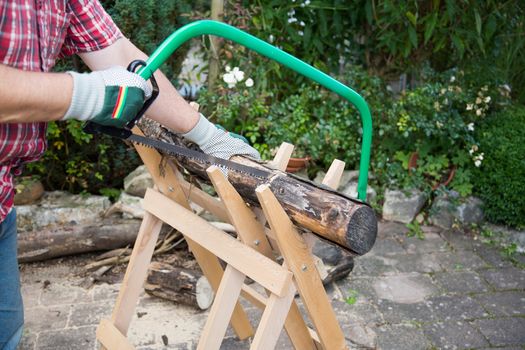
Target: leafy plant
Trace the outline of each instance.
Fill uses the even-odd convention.
[[[359,294],[358,293],[356,290],[351,289],[348,291],[349,295],[345,298],[345,303],[347,303],[349,305],[353,305],[357,302],[357,298]]]
[[[525,177],[525,138],[522,129],[525,124],[525,106],[516,106],[502,111],[493,115],[485,121],[477,133],[480,142],[480,149],[484,149],[484,160],[480,167],[475,169],[473,179],[474,191],[484,202],[484,213],[486,218],[495,223],[500,223],[516,227],[525,227],[525,187],[522,182]]]
[[[415,220],[410,223],[406,224],[406,226],[409,230],[407,234],[408,237],[416,237],[422,241],[425,237],[424,233],[418,221],[416,220]]]

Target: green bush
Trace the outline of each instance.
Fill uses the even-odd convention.
[[[525,136],[523,129],[525,122],[525,106],[518,106],[501,111],[491,116],[477,133],[480,143],[480,149],[484,154],[483,161],[480,167],[476,170],[473,178],[475,192],[485,203],[484,211],[487,219],[495,223],[500,223],[515,227],[525,227]]]

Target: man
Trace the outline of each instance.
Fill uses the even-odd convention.
[[[124,37],[97,0],[0,0],[0,282],[0,350],[14,350],[22,336],[23,312],[16,252],[16,215],[13,205],[14,190],[13,177],[20,174],[23,164],[38,159],[45,149],[46,121],[75,119],[122,127],[142,106],[145,98],[149,97],[151,89],[146,81],[137,75],[122,68],[134,59],[146,59],[145,55]],[[147,112],[148,116],[199,145],[205,153],[228,159],[234,154],[243,154],[259,159],[258,152],[240,140],[217,128],[188,105],[162,73],[155,73],[161,94]],[[58,56],[77,54],[94,72],[87,74],[69,73],[49,73]]]

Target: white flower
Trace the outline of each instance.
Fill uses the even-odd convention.
[[[482,103],[482,99],[479,97],[477,97],[475,102],[476,104],[477,105],[478,105]]]
[[[485,103],[490,103],[491,99],[490,95],[489,97],[488,95],[484,100]]]
[[[350,41],[346,39],[344,39],[343,44],[346,46],[350,46]]]
[[[484,153],[483,152],[478,155],[478,160],[483,160],[484,158]]]
[[[274,39],[274,37],[275,36],[271,35],[269,37],[269,42],[273,43]]]
[[[501,86],[502,88],[506,90],[510,93],[511,91],[511,87],[507,84],[505,84]]]
[[[482,110],[481,109],[477,109],[476,111],[476,115],[479,116],[483,115],[482,114]]]
[[[294,17],[292,17],[288,19],[288,23],[292,23],[297,22],[297,19]]]
[[[474,163],[476,167],[480,167],[481,163],[481,160],[475,160]]]
[[[252,87],[254,85],[254,81],[250,78],[248,78],[245,82],[246,87]]]
[[[436,111],[440,111],[440,106],[439,102],[435,101],[437,102],[434,102],[434,108]]]
[[[468,130],[470,131],[474,131],[474,123],[469,123],[467,126]]]
[[[456,80],[455,76],[451,76],[450,81],[450,82],[454,82]]]
[[[236,78],[236,82],[239,82],[243,80],[244,78],[244,72],[239,69],[238,67],[234,67],[232,71],[232,75],[233,73],[235,80]]]
[[[226,72],[230,72],[231,70],[231,68],[228,64],[225,68]]]
[[[304,32],[302,31],[298,31],[299,36],[303,36],[304,34]]]
[[[309,0],[307,0],[303,3],[307,6],[312,2]]]
[[[443,127],[443,123],[439,122],[440,121],[436,121],[436,127],[439,128]]]
[[[305,26],[305,22],[303,21],[302,20],[299,24],[304,27]]]
[[[228,84],[228,88],[232,88],[236,86],[237,81],[235,78],[234,74],[231,72],[230,72],[223,75],[223,81],[227,83]]]
[[[486,85],[482,87],[481,90],[486,92],[487,90],[488,92],[488,86]]]
[[[440,94],[445,94],[447,90],[444,88],[443,87],[440,91]]]
[[[473,104],[467,104],[466,110],[468,111],[473,109]]]

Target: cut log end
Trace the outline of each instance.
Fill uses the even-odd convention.
[[[356,210],[348,224],[346,235],[347,246],[351,248],[357,255],[362,255],[368,252],[374,245],[377,235],[377,229],[378,231],[376,214],[372,208],[367,206],[362,206]]]

